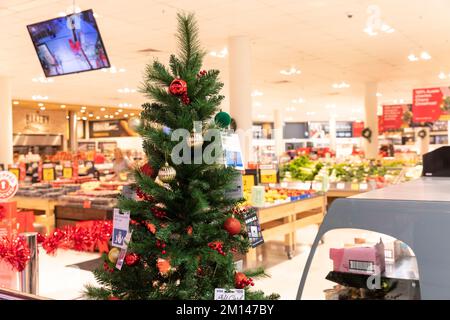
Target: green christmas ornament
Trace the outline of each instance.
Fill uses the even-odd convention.
[[[230,125],[231,121],[231,116],[226,112],[220,111],[222,112],[217,113],[214,119],[216,124],[221,127],[224,128],[228,127]]]

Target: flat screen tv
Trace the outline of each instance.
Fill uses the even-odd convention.
[[[94,70],[111,67],[92,9],[81,12],[33,24],[27,26],[30,35],[46,77],[49,77]]]

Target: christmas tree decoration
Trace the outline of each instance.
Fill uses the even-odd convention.
[[[195,122],[209,124],[215,120],[222,127],[229,126],[229,114],[219,111],[224,97],[219,94],[224,84],[219,81],[219,70],[202,71],[202,62],[206,52],[200,45],[198,28],[193,14],[179,14],[177,32],[178,53],[171,55],[168,67],[156,60],[146,67],[142,87],[143,94],[151,100],[142,105],[141,118],[143,124],[139,132],[142,136],[143,148],[150,167],[154,169],[155,179],[149,179],[150,171],[144,170],[135,174],[136,186],[155,199],[152,203],[138,199],[120,197],[118,208],[122,211],[130,211],[130,218],[139,221],[137,225],[129,224],[132,240],[128,249],[141,258],[134,268],[126,267],[112,273],[100,267],[93,272],[99,287],[87,287],[86,294],[89,299],[104,299],[112,294],[124,300],[166,299],[175,300],[184,299],[197,300],[212,299],[216,288],[235,288],[235,267],[233,254],[229,254],[230,248],[235,248],[244,255],[250,247],[246,234],[231,237],[229,233],[224,231],[224,221],[232,208],[239,204],[241,200],[232,198],[228,191],[233,187],[240,174],[236,169],[214,162],[203,161],[196,163],[179,159],[176,150],[179,141],[174,141],[164,128],[177,128],[191,129]],[[265,299],[264,292],[246,290],[245,299]],[[193,136],[191,146],[202,146],[200,136]],[[237,228],[237,222],[231,221],[226,226],[233,234]],[[185,142],[180,146],[188,150]],[[238,285],[245,285],[240,280]]]
[[[204,141],[202,133],[199,133],[194,131],[190,136],[188,140],[187,139],[188,145],[188,146],[192,148],[193,147],[195,148],[200,147],[202,146]]]
[[[254,286],[254,283],[252,278],[248,278],[244,273],[240,272],[236,272],[235,275],[235,287],[238,289],[243,289],[249,285]]]
[[[160,169],[158,173],[158,178],[164,183],[168,183],[174,180],[176,176],[176,170],[166,162],[164,166],[160,168]]]
[[[220,127],[222,128],[226,128],[230,125],[231,121],[231,116],[226,112],[222,111],[218,113],[217,113],[214,119],[216,124]]]
[[[140,260],[140,256],[138,254],[134,253],[130,253],[125,256],[125,260],[124,260],[126,265],[130,267],[134,266],[138,264]]]
[[[233,217],[231,217],[224,221],[224,229],[232,236],[233,236],[240,233],[241,231],[241,224],[239,220]]]
[[[142,120],[140,118],[136,117],[133,117],[128,120],[129,127],[134,131],[138,131],[142,125]]]
[[[108,256],[108,258],[111,263],[116,264],[119,256],[120,254],[120,250],[118,248],[114,247],[109,251]]]
[[[171,83],[169,87],[169,92],[173,95],[177,96],[181,96],[187,93],[187,84],[184,80],[180,79],[174,79]]]
[[[147,229],[150,233],[155,234],[156,232],[156,227],[153,223],[147,222],[149,223],[145,223],[147,224],[145,225]]]
[[[168,274],[170,272],[171,268],[170,262],[168,260],[160,258],[158,258],[157,263],[157,268],[160,274],[164,276]]]
[[[181,98],[181,102],[182,100],[183,104],[188,105],[190,104],[190,99],[188,95],[187,94],[183,94]]]
[[[150,164],[148,163],[147,163],[142,166],[141,165],[140,171],[145,174],[145,175],[149,177],[153,177],[154,175],[154,171]]]
[[[115,296],[112,296],[108,297],[108,300],[121,300],[121,299]]]
[[[11,266],[13,270],[20,272],[24,270],[30,258],[30,251],[26,243],[26,240],[22,237],[17,237],[9,238],[11,237],[2,236],[0,239],[0,260],[5,262]]]

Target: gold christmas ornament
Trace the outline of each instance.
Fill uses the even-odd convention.
[[[108,254],[108,258],[111,263],[115,264],[117,262],[120,252],[121,251],[117,248],[113,247],[109,252]]]
[[[159,172],[158,173],[158,178],[164,183],[168,183],[174,180],[176,176],[176,170],[166,162],[164,166],[160,168]]]
[[[194,148],[202,146],[204,141],[203,136],[201,133],[198,133],[194,131],[190,136],[188,140],[187,141],[189,147],[194,147]]]

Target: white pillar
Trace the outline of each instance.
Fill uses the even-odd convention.
[[[369,82],[365,84],[365,127],[370,128],[372,132],[371,141],[364,139],[364,145],[365,155],[367,159],[376,159],[378,156],[378,126],[377,103],[377,95],[376,97],[377,89],[377,82]]]
[[[429,152],[430,140],[430,128],[428,127],[419,127],[414,129],[417,150],[419,154],[421,156]],[[419,137],[419,132],[421,131],[424,130],[425,132],[425,137],[423,138]]]
[[[245,163],[251,161],[255,161],[253,154],[251,151],[252,143],[252,115],[251,92],[251,64],[250,41],[248,37],[243,36],[229,37],[229,90],[230,114],[237,124],[237,129],[241,132],[240,136],[241,140],[241,146]]]
[[[77,131],[78,120],[77,113],[73,111],[69,111],[69,148],[71,152],[78,152],[78,129]]]
[[[274,113],[274,129],[273,133],[275,141],[275,146],[276,156],[279,157],[285,152],[285,147],[283,139],[283,116],[281,110],[275,108]]]
[[[333,116],[332,115],[329,121],[329,130],[330,148],[331,150],[336,151],[336,118]]]
[[[8,164],[12,164],[13,158],[13,115],[12,106],[11,87],[11,83],[9,78],[5,77],[0,77],[0,111],[1,109],[0,118],[0,163],[5,165],[5,169]]]

